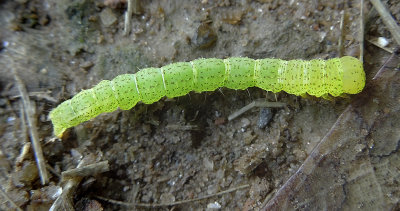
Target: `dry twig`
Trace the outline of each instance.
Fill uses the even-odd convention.
[[[338,51],[339,57],[342,57],[344,53],[344,42],[343,42],[345,35],[345,29],[344,24],[345,26],[345,20],[346,10],[344,9],[345,10],[341,11],[340,29],[340,34],[338,44]]]
[[[380,0],[371,0],[371,2],[380,15],[388,29],[391,33],[398,44],[399,46],[400,44],[400,28],[397,24],[396,22],[391,15],[390,12]]]
[[[377,73],[375,75],[372,80],[376,80],[382,73],[385,69],[388,63],[394,58],[395,54],[396,53],[392,53],[392,54],[384,63],[379,69]]]
[[[128,207],[146,207],[150,208],[161,207],[165,207],[183,204],[186,203],[203,200],[209,198],[225,194],[236,191],[240,189],[242,189],[250,187],[251,186],[247,184],[240,186],[236,187],[223,191],[213,194],[208,195],[193,199],[179,201],[168,203],[153,204],[139,203],[128,203],[99,196],[94,196],[97,198],[101,200],[120,205]]]
[[[260,99],[256,100],[242,108],[236,111],[230,115],[228,116],[228,120],[230,121],[236,118],[242,114],[255,107],[272,107],[274,108],[279,107],[283,107],[287,104],[286,103],[276,102],[269,102],[264,99]]]
[[[54,98],[55,97],[50,96],[51,91],[41,91],[37,92],[31,92],[29,93],[29,97],[35,97],[39,99],[44,99],[50,102],[56,103],[59,101]],[[16,95],[15,96],[11,96],[8,98],[13,100],[21,97],[20,95]]]
[[[20,112],[21,129],[21,137],[24,142],[27,142],[28,141],[27,130],[28,132],[26,121],[26,117],[24,109],[24,106],[22,101],[20,101],[20,110],[19,108]]]
[[[172,124],[168,124],[166,127],[166,129],[175,131],[182,130],[180,131],[185,131],[200,130],[200,128],[196,125],[188,125]]]
[[[371,40],[370,39],[366,40],[366,41],[374,45],[379,48],[380,48],[385,51],[391,54],[395,53],[394,52],[392,49],[385,47],[384,47],[377,43],[377,41]]]
[[[364,15],[364,0],[361,0],[360,7],[360,31],[359,35],[360,49],[360,56],[359,58],[362,63],[363,63],[364,49],[364,34],[365,30]]]
[[[109,166],[108,161],[102,161],[102,162],[91,164],[78,168],[67,170],[63,172],[62,173],[62,181],[75,177],[83,177],[87,176],[94,175],[104,172],[109,171]]]
[[[131,20],[133,8],[132,9],[133,5],[133,0],[128,0],[127,3],[127,7],[128,7],[126,12],[125,13],[124,30],[124,35],[126,36],[130,33],[131,27]]]
[[[78,186],[85,175],[86,176],[93,175],[107,171],[108,171],[109,167],[108,161],[99,162],[99,163],[92,164],[93,158],[89,156],[84,158],[78,165],[76,169],[66,171],[62,172],[62,177],[66,179],[68,176],[68,179],[63,187],[63,191],[59,197],[55,200],[50,209],[50,211],[63,210],[74,210],[72,200],[72,196]]]
[[[41,181],[43,185],[47,183],[49,179],[47,171],[45,165],[46,165],[39,139],[39,136],[37,130],[35,115],[35,108],[31,103],[29,99],[29,96],[24,85],[22,81],[17,74],[16,70],[12,69],[17,86],[20,93],[23,104],[25,115],[26,116],[30,135],[36,160]]]
[[[2,188],[0,188],[0,192],[3,197],[9,202],[10,202],[11,205],[15,207],[16,210],[21,211],[23,210],[13,201],[12,200]]]

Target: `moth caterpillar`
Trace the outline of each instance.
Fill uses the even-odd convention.
[[[243,57],[236,57],[224,59],[208,58],[199,59],[188,62],[177,62],[158,68],[146,68],[139,71],[135,74],[122,74],[111,80],[104,80],[91,89],[81,91],[71,99],[62,103],[50,112],[49,117],[53,124],[55,136],[61,137],[65,130],[95,117],[102,113],[115,111],[118,107],[127,111],[141,101],[146,104],[150,104],[159,100],[164,96],[171,98],[185,95],[193,90],[197,92],[212,91],[220,87],[243,90],[249,87],[255,86],[265,90],[275,92],[284,91],[290,94],[299,95],[309,94],[318,97],[326,95],[338,96],[345,93],[350,94],[357,94],[365,87],[365,74],[361,62],[354,57],[347,56],[325,60],[316,59],[307,61],[303,60],[292,60],[288,61],[268,58],[255,60]]]

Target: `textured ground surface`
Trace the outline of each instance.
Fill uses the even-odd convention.
[[[83,159],[92,158],[97,161],[107,160],[110,164],[109,172],[83,179],[72,199],[76,210],[98,205],[107,210],[132,209],[95,199],[95,195],[132,203],[159,204],[197,198],[247,184],[250,187],[208,199],[174,206],[163,206],[155,209],[205,210],[209,206],[219,206],[224,210],[249,210],[261,208],[287,210],[332,210],[337,209],[392,210],[399,209],[400,123],[400,78],[398,72],[399,57],[393,57],[376,80],[371,80],[391,54],[366,42],[365,65],[367,88],[360,95],[330,101],[313,98],[303,98],[281,93],[275,95],[256,88],[240,91],[224,89],[206,93],[195,93],[175,99],[163,99],[151,105],[139,104],[130,111],[118,111],[102,115],[69,131],[63,140],[55,140],[47,116],[50,110],[83,89],[91,87],[103,79],[110,79],[122,73],[133,73],[143,67],[160,66],[179,61],[188,61],[198,58],[244,56],[255,58],[275,57],[285,59],[298,59],[329,58],[338,56],[337,46],[341,33],[339,28],[342,8],[348,8],[344,44],[345,54],[358,56],[359,13],[359,1],[351,1],[346,5],[341,2],[304,0],[279,1],[275,0],[243,1],[224,0],[216,1],[142,1],[131,21],[131,33],[123,36],[125,4],[115,0],[117,6],[98,0],[70,1],[1,1],[0,2],[0,77],[0,150],[1,188],[21,208],[46,210],[54,201],[50,194],[61,185],[57,173],[73,168]],[[21,118],[21,103],[11,69],[17,71],[36,106],[37,127],[47,163],[53,170],[49,185],[41,186],[32,152],[22,162],[16,162],[22,147],[29,139]],[[255,108],[230,122],[224,121],[229,114],[259,98],[288,103],[286,108],[268,110],[274,115],[266,126],[260,126],[260,121],[265,123],[265,109]],[[386,36],[394,47],[390,34],[369,4],[366,4],[367,40]],[[400,21],[400,4],[394,0],[386,2],[395,18]],[[1,203],[1,210],[13,207],[9,203]]]

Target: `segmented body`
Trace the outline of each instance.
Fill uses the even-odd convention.
[[[135,74],[126,74],[120,75],[110,81],[105,79],[91,89],[83,90],[71,99],[64,102],[50,112],[50,118],[53,124],[55,135],[60,137],[66,129],[91,119],[104,112],[111,112],[119,108],[126,110],[130,109],[140,101],[147,104],[155,102],[166,96],[170,98],[185,95],[191,91],[201,92],[206,91],[212,91],[220,87],[224,87],[241,90],[255,86],[265,90],[275,92],[284,91],[296,95],[310,94],[318,97],[329,94],[333,96],[338,96],[344,93],[355,94],[361,91],[365,84],[365,75],[361,62],[353,57],[346,56],[327,60],[293,60],[287,61],[279,59],[260,59],[256,60],[248,58],[236,57],[224,59],[211,58],[194,60],[190,62],[182,62],[174,63],[158,68],[146,68],[139,71]]]

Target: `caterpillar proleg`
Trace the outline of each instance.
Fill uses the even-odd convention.
[[[65,130],[95,117],[102,113],[115,111],[118,107],[127,111],[141,101],[146,104],[150,104],[159,100],[164,96],[171,98],[185,95],[192,91],[200,92],[207,91],[213,91],[220,87],[243,90],[249,87],[258,87],[265,90],[275,92],[284,91],[290,94],[299,95],[307,94],[319,97],[329,94],[333,96],[338,96],[345,93],[354,94],[361,92],[365,85],[365,74],[361,62],[354,57],[346,56],[345,57],[322,60],[318,59],[306,61],[302,60],[260,59],[256,60],[243,57],[235,57],[224,59],[211,58],[194,60],[190,62],[177,62],[158,68],[146,68],[139,71],[135,74],[122,74],[111,80],[104,80],[91,89],[81,91],[71,99],[64,102],[51,111],[49,116],[53,124],[55,136],[61,137]]]

